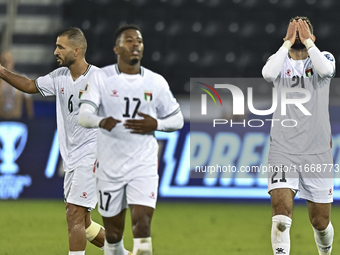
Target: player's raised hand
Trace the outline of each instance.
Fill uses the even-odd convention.
[[[138,111],[138,115],[144,118],[142,119],[127,119],[123,125],[128,129],[132,129],[133,130],[129,133],[145,134],[156,130],[157,128],[157,120],[152,117],[149,115],[139,112]]]
[[[285,41],[289,40],[291,43],[292,46],[295,42],[297,33],[297,22],[294,20],[289,24],[286,35],[284,39],[284,41]]]
[[[310,31],[308,24],[304,21],[300,19],[298,21],[298,30],[300,41],[303,43],[305,43],[305,40],[310,39],[314,40],[313,39],[313,36]]]
[[[117,120],[111,117],[107,117],[109,118],[106,118],[100,121],[99,126],[99,127],[107,130],[110,131],[115,127],[117,123],[122,122],[119,120]]]

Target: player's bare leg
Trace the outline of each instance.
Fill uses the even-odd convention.
[[[85,251],[86,244],[87,240],[86,241],[85,224],[85,216],[87,212],[87,208],[68,203],[66,205],[66,215],[68,227],[69,239],[69,250],[70,252],[77,251]]]
[[[102,248],[104,247],[105,235],[105,229],[97,223],[91,220],[91,216],[90,212],[87,212],[85,216],[85,220],[86,236],[87,240],[89,241],[96,246],[100,248]]]
[[[295,194],[291,189],[287,188],[279,188],[270,191],[271,200],[272,208],[272,214],[273,216],[278,215],[284,215],[289,217],[292,218],[293,210],[293,205]]]
[[[154,208],[140,205],[129,205],[131,211],[132,225],[134,240],[133,255],[152,255],[151,229],[151,222],[153,214]]]
[[[318,250],[320,255],[326,255],[331,254],[333,238],[334,234],[334,230],[330,220],[331,208],[331,203],[315,203],[311,201],[307,201],[308,210],[309,216],[310,221],[313,227],[315,240]]]
[[[66,205],[66,216],[68,225],[69,241],[69,249],[70,253],[77,251],[85,251],[86,245],[88,240],[95,245],[101,248],[104,246],[104,242],[105,234],[104,229],[100,225],[96,223],[91,221],[90,213],[87,208],[68,203]]]
[[[290,235],[289,233],[292,220],[293,208],[295,193],[291,189],[285,188],[275,189],[270,191],[271,200],[272,206],[272,222],[271,239],[273,251],[274,254],[289,254],[290,250]]]
[[[126,209],[123,209],[119,214],[113,217],[103,217],[102,216],[105,229],[105,235],[106,235],[105,239],[104,254],[107,255],[125,255],[130,253],[128,251],[124,249],[122,237],[123,237],[123,235],[125,224]]]

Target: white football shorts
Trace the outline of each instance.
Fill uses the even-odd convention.
[[[91,210],[96,206],[97,202],[96,185],[96,181],[95,176],[93,172],[93,164],[88,166],[83,166],[79,167],[74,170],[65,172],[64,181],[64,194],[65,202],[85,207]]]
[[[128,205],[132,204],[137,205],[141,205],[154,208],[156,207],[156,203],[158,192],[158,180],[159,178],[157,172],[153,175],[149,176],[143,176],[133,177],[127,180],[113,180],[109,181],[97,179],[97,194],[99,203],[98,204],[98,210],[100,214],[104,217],[112,217],[117,215],[124,209],[128,208]]]
[[[333,202],[334,174],[332,151],[331,149],[323,153],[317,154],[291,154],[270,150],[268,158],[268,163],[270,170],[268,173],[268,192],[274,189],[283,188],[289,188],[296,192],[299,191],[299,198],[308,200],[317,203],[329,203]]]

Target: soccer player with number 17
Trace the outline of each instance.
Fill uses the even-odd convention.
[[[118,64],[111,66],[112,75],[108,74],[102,70],[95,72],[91,78],[87,90],[82,93],[79,120],[79,124],[87,128],[98,127],[97,156],[97,166],[96,173],[99,202],[99,211],[103,219],[106,236],[104,255],[123,255],[122,237],[124,228],[126,209],[129,205],[131,212],[134,242],[133,255],[152,255],[151,233],[150,229],[151,221],[157,198],[158,178],[157,170],[158,166],[158,145],[154,135],[155,130],[170,132],[183,128],[183,118],[179,105],[173,96],[165,79],[160,75],[145,68],[140,65],[144,47],[142,35],[140,29],[134,25],[123,25],[116,30],[114,51],[118,58]]]

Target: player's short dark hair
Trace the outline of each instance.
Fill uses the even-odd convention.
[[[85,53],[87,49],[87,41],[83,32],[80,28],[76,27],[70,27],[62,31],[58,34],[58,37],[63,36],[67,36],[69,40],[71,40],[72,41],[74,45],[83,49],[85,55]]]
[[[121,34],[126,30],[133,29],[138,31],[142,33],[140,28],[136,25],[134,24],[124,24],[122,25],[115,31],[114,36],[114,42],[115,46],[117,44],[117,40],[120,39]]]
[[[295,17],[290,19],[289,23],[293,22],[291,21],[302,19],[300,20],[306,21],[307,25],[308,24],[311,34],[313,34],[313,27],[310,21],[307,17],[303,16],[297,16]]]

